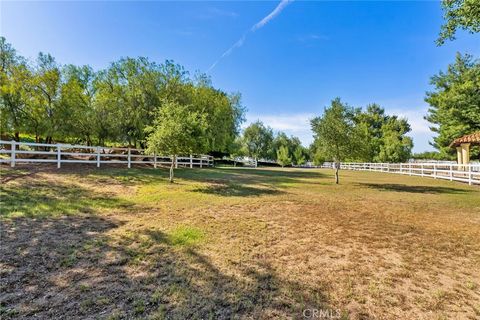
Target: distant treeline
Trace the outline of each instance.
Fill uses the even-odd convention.
[[[1,36],[0,41],[0,68],[1,134],[3,138],[13,138],[18,140],[20,134],[28,134],[34,137],[36,141],[51,142],[68,142],[104,145],[126,145],[140,147],[145,147],[147,130],[153,123],[157,110],[170,101],[186,106],[190,112],[201,112],[205,119],[205,128],[201,138],[204,142],[206,151],[229,152],[232,144],[238,134],[245,110],[241,103],[241,97],[239,93],[228,94],[212,86],[210,79],[204,74],[197,74],[193,77],[181,66],[170,61],[158,64],[145,58],[123,58],[110,64],[108,68],[96,71],[91,66],[60,65],[51,55],[40,53],[33,64],[18,54],[15,49]]]

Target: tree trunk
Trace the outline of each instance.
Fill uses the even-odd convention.
[[[258,162],[257,157],[254,158],[255,164],[255,168],[257,168],[257,164]]]
[[[173,156],[172,159],[170,170],[170,175],[169,179],[170,183],[173,183],[174,181],[174,168],[176,156]]]
[[[338,184],[339,184],[339,170],[340,164],[336,162],[335,165],[335,183]]]
[[[19,142],[19,133],[17,130],[14,135],[15,136],[14,140],[15,138],[15,141]]]

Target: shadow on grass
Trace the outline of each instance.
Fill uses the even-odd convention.
[[[281,279],[265,258],[261,258],[228,265],[228,273],[216,266],[207,255],[198,252],[197,241],[178,241],[178,237],[191,239],[195,229],[182,228],[170,234],[154,229],[137,230],[112,236],[106,234],[121,226],[121,223],[96,216],[83,215],[41,219],[13,218],[0,226],[3,242],[0,251],[2,258],[2,294],[0,300],[0,317],[5,318],[91,318],[100,316],[114,318],[220,319],[243,318],[301,318],[303,308],[328,308],[327,299],[320,286]]]
[[[197,188],[191,191],[196,192],[221,196],[230,197],[249,197],[267,195],[276,195],[281,194],[286,192],[278,189],[268,188],[261,188],[251,187],[239,184],[231,184],[213,184],[203,188]]]
[[[371,188],[383,191],[405,192],[408,193],[418,193],[441,194],[463,194],[471,192],[470,190],[461,189],[449,187],[435,186],[420,186],[416,185],[394,184],[384,184],[364,183],[360,183],[360,185],[369,188]]]
[[[52,183],[34,180],[28,180],[14,185],[4,184],[0,187],[0,217],[24,216],[29,217],[42,217],[74,214],[81,213],[92,213],[98,208],[119,208],[126,209],[134,204],[106,193],[93,192],[87,189],[75,185],[57,182]]]
[[[209,183],[209,186],[196,188],[193,192],[198,192],[222,196],[245,197],[280,194],[285,192],[283,189],[295,184],[306,184],[319,182],[312,180],[324,177],[324,174],[317,171],[299,171],[291,170],[287,171],[258,169],[224,168],[184,169],[175,169],[176,183],[181,184],[183,180],[187,182]],[[129,170],[108,168],[109,169],[93,170],[88,172],[97,179],[113,179],[117,182],[128,185],[155,183],[161,181],[167,183],[167,178],[168,174],[165,169],[135,168]]]

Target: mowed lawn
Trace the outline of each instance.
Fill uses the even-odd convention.
[[[91,166],[67,166],[59,170],[44,166],[20,167],[14,170],[1,166],[0,318],[72,318],[225,319],[273,319],[278,318],[313,319],[313,310],[348,319],[480,319],[480,188],[452,182],[382,173],[340,171],[340,185],[333,184],[333,171],[325,169],[178,169],[176,184],[167,183],[168,170],[145,168],[95,168]]]

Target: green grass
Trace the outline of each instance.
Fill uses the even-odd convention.
[[[169,233],[169,239],[172,245],[177,246],[191,246],[199,243],[203,238],[204,240],[204,235],[203,231],[198,228],[187,226],[178,226]]]
[[[6,293],[0,308],[2,317],[85,318],[101,314],[111,318],[251,318],[260,319],[283,318],[301,318],[304,308],[338,310],[344,318],[476,318],[480,309],[480,276],[476,270],[480,269],[480,188],[459,183],[381,173],[340,171],[340,185],[335,185],[332,170],[220,168],[198,170],[176,169],[176,183],[168,183],[168,170],[145,168],[96,168],[92,166],[67,166],[61,169],[42,167],[12,169],[1,166],[0,207],[0,231],[2,235],[2,292]]]

